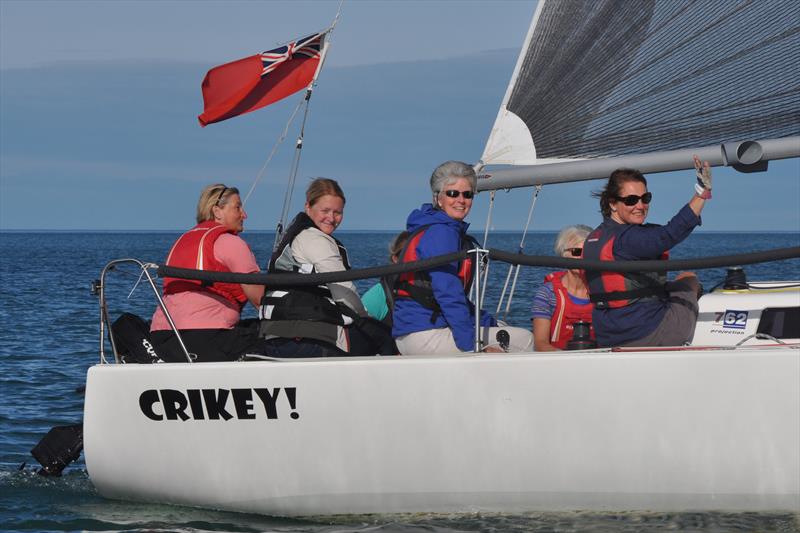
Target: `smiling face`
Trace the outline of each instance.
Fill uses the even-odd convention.
[[[239,194],[231,194],[225,200],[224,205],[215,205],[212,209],[215,221],[221,224],[230,230],[238,233],[243,231],[243,225],[247,215],[240,198]]]
[[[611,218],[618,223],[639,225],[644,223],[649,210],[649,205],[642,202],[641,199],[633,206],[627,206],[622,201],[615,199],[609,199],[609,205],[612,211]],[[646,185],[638,181],[626,181],[622,183],[619,196],[624,197],[631,195],[643,196],[647,191]]]
[[[450,217],[461,222],[468,215],[473,203],[473,199],[464,198],[463,192],[473,193],[470,181],[465,178],[457,178],[454,182],[447,185],[437,194],[436,200],[440,208]],[[447,191],[458,191],[458,196],[454,197],[447,196]]]
[[[343,219],[344,201],[341,197],[332,195],[323,195],[312,205],[306,203],[305,208],[306,213],[323,233],[330,235],[334,232]]]

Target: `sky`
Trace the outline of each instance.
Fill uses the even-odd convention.
[[[263,2],[252,1],[36,1],[0,0],[0,230],[49,229],[130,230],[181,230],[192,225],[197,198],[203,186],[217,181],[249,190],[300,97],[296,96],[262,110],[201,129],[195,117],[202,111],[200,84],[206,71],[215,65],[241,58],[326,27],[337,13],[338,1]],[[290,212],[301,209],[304,185],[315,175],[338,179],[348,198],[343,230],[400,230],[409,211],[429,199],[427,180],[436,164],[452,158],[474,163],[481,155],[535,7],[535,1],[346,1],[332,39],[332,46],[311,105],[302,160]],[[715,169],[715,196],[704,214],[703,230],[775,230],[800,232],[800,162],[794,160],[771,162],[768,174],[744,175],[729,169]],[[538,201],[531,229],[554,230],[573,223],[598,224],[597,204],[589,193],[602,185],[597,181],[546,187]],[[279,217],[292,156],[294,128],[248,201],[246,229],[273,229]],[[685,172],[663,174],[649,181],[654,197],[649,221],[664,223],[692,195],[693,175]],[[533,190],[521,189],[499,194],[491,226],[501,230],[520,230],[524,226]],[[485,226],[488,194],[479,195],[470,217],[474,229]]]
[[[64,61],[178,60],[206,62],[211,65],[254,53],[327,27],[337,14],[338,1],[178,0],[95,1],[59,0],[1,0],[2,25],[0,61],[3,68],[39,66]],[[426,0],[388,1],[348,0],[343,3],[341,16],[333,36],[336,51],[329,57],[329,65],[336,67],[443,58],[494,49],[519,48],[535,8],[535,0],[499,1]]]

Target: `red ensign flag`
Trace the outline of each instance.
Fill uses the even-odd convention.
[[[204,110],[198,117],[201,126],[224,120],[262,108],[307,87],[311,82],[316,72],[320,59],[320,55],[325,33],[323,32],[297,40],[281,47],[216,67],[208,71],[202,83]]]

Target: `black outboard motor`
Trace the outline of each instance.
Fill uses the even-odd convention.
[[[37,473],[46,476],[60,476],[65,467],[78,458],[83,448],[83,424],[53,427],[30,452],[42,467]]]
[[[591,338],[590,331],[590,322],[578,321],[573,324],[573,338],[567,343],[566,350],[581,350],[598,348],[596,341]]]

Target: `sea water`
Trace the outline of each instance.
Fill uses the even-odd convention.
[[[742,531],[787,532],[800,530],[800,516],[790,513],[657,513],[635,512],[603,513],[534,513],[519,515],[376,515],[289,519],[161,505],[108,500],[95,493],[82,459],[68,468],[62,478],[45,478],[34,474],[29,451],[52,426],[77,423],[82,417],[83,398],[80,392],[88,367],[99,360],[98,330],[100,321],[97,297],[90,294],[91,285],[109,259],[128,257],[160,263],[179,233],[42,233],[0,232],[0,491],[0,530],[7,531],[176,531],[575,531],[610,532],[623,531]],[[799,233],[695,233],[673,250],[672,258],[714,256],[800,245]],[[149,318],[154,302],[151,289],[135,270],[121,267],[108,275],[108,296],[112,317],[125,310]],[[390,233],[344,232],[336,234],[348,248],[354,268],[386,264]],[[513,325],[530,327],[530,306],[534,292],[549,270],[524,266],[520,271],[507,319]],[[744,267],[749,280],[800,280],[800,259]],[[494,313],[500,291],[508,276],[509,265],[495,262],[490,267],[490,288],[486,297],[485,307]],[[526,236],[523,249],[528,254],[552,254],[554,233],[533,233]],[[274,240],[270,232],[243,233],[262,265]],[[493,234],[488,246],[516,252],[520,245],[521,233]],[[698,272],[705,287],[712,287],[724,279],[724,268]],[[376,280],[364,280],[356,283],[362,293]],[[119,450],[122,461],[126,450]]]

